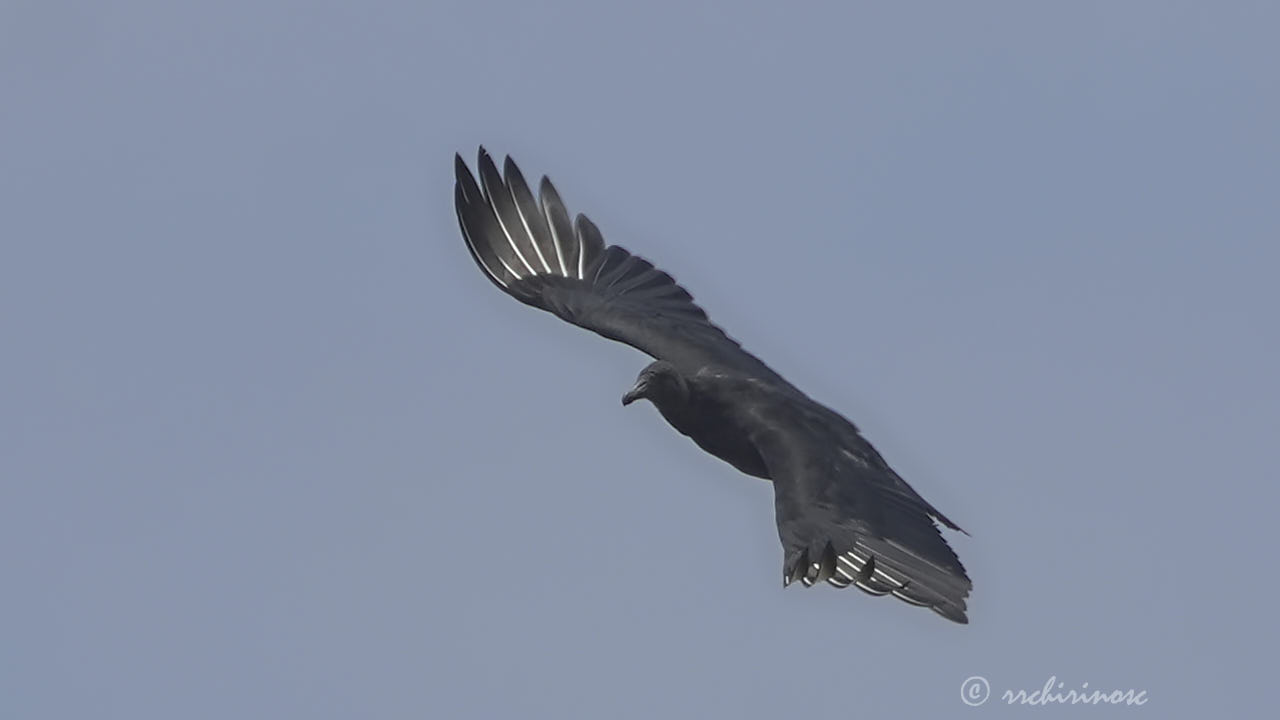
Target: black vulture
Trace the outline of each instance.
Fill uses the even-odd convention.
[[[957,556],[944,540],[936,523],[964,532],[907,484],[846,418],[808,397],[725,334],[672,276],[619,246],[606,244],[598,228],[581,213],[573,222],[552,182],[543,176],[536,200],[515,162],[506,157],[503,175],[483,147],[479,153],[479,184],[461,157],[456,155],[455,205],[462,233],[474,260],[490,281],[512,297],[611,339],[631,345],[655,358],[622,399],[623,406],[641,398],[650,400],[673,427],[707,451],[747,474],[773,481],[777,527],[784,552],[783,585],[799,580],[805,587],[823,581],[840,588],[853,585],[872,595],[892,595],[909,603],[924,606],[957,623],[967,623],[966,600],[972,584]]]

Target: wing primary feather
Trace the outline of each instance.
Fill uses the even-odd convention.
[[[489,206],[493,209],[497,224],[520,263],[525,267],[530,275],[538,273],[522,251],[513,230],[518,213],[507,189],[491,157],[482,147],[479,153],[479,164],[480,183]]]
[[[540,202],[564,276],[582,278],[582,264],[583,254],[574,233],[572,222],[562,201],[554,186],[545,175],[541,180],[539,192]]]
[[[882,596],[891,592],[890,589],[882,585],[866,581],[859,580],[855,583],[858,588],[869,594],[876,596]]]
[[[504,172],[505,184],[524,233],[530,239],[533,250],[547,274],[556,274],[546,257],[554,252],[552,247],[543,248],[544,243],[550,244],[550,234],[542,224],[542,216],[530,190],[520,170],[509,155],[504,160]]]
[[[875,568],[873,572],[874,575],[882,577],[895,588],[899,588],[904,585],[879,568]]]
[[[604,240],[599,230],[592,221],[581,213],[576,217],[575,230],[581,249],[581,257],[586,261],[579,266],[579,278],[586,280],[589,269],[598,272],[605,249]]]
[[[931,606],[929,601],[914,597],[907,594],[904,589],[896,589],[892,591],[893,596],[915,606],[926,607]]]
[[[521,278],[521,273],[514,270],[519,264],[515,259],[512,248],[508,245],[494,215],[474,177],[460,156],[455,156],[456,181],[455,186],[455,205],[464,238],[472,255],[489,277],[505,289],[510,283]]]
[[[487,244],[483,246],[484,250],[479,249],[473,238],[463,215],[463,209],[465,202],[462,189],[459,185],[455,191],[459,222],[467,246],[474,259],[490,279],[504,289],[508,288],[508,281],[496,271],[491,261],[495,260],[501,264],[501,259],[495,256],[489,257],[493,251]],[[503,269],[509,273],[509,268]]]

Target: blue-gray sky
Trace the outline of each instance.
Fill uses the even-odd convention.
[[[0,12],[0,718],[848,717],[961,712],[960,682],[982,674],[996,691],[1039,688],[1053,675],[1070,687],[1147,690],[1146,712],[1172,718],[1268,707],[1276,624],[1270,507],[1275,504],[1280,233],[1280,11],[1267,2],[877,3],[537,3],[3,2]],[[483,144],[555,179],[571,210],[588,212],[608,237],[670,270],[729,332],[812,395],[851,417],[915,487],[973,534],[950,538],[976,581],[967,628],[899,603],[831,589],[782,591],[771,489],[702,453],[643,404],[623,409],[618,400],[647,358],[511,301],[485,282],[462,245],[452,208],[452,155]],[[973,715],[1026,714],[992,700]],[[1101,708],[1036,709],[1080,718]]]

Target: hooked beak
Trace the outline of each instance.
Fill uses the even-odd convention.
[[[644,394],[647,389],[647,381],[643,380],[639,380],[633,387],[633,388],[623,395],[621,401],[623,406],[626,406],[638,399],[644,397]]]

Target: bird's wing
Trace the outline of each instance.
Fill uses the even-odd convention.
[[[690,374],[705,366],[716,365],[786,384],[779,376],[708,320],[707,314],[671,276],[617,245],[607,246],[595,224],[579,213],[574,223],[551,182],[543,176],[537,201],[514,162],[506,157],[503,177],[484,148],[479,149],[479,184],[460,156],[456,157],[455,203],[462,234],[475,261],[492,282],[512,297],[611,339],[629,344]]]
[[[873,595],[891,594],[910,603],[929,607],[954,622],[967,623],[965,600],[973,586],[957,556],[943,538],[935,521],[960,530],[906,484],[846,419],[807,398],[777,393],[762,383],[751,383],[753,390],[736,389],[734,401],[743,424],[768,469],[774,485],[776,518],[784,553],[783,584],[798,580],[808,585],[825,580],[838,587],[854,585]]]

